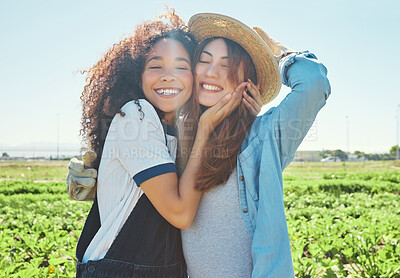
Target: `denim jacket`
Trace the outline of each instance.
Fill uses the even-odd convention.
[[[285,168],[292,160],[298,147],[313,123],[318,112],[325,104],[330,92],[330,86],[327,76],[327,70],[323,64],[319,62],[315,56],[307,51],[296,54],[292,54],[281,61],[279,67],[283,85],[289,86],[292,90],[278,106],[272,108],[262,115],[257,117],[242,145],[237,160],[240,208],[247,228],[252,239],[253,277],[272,277],[283,278],[294,277],[294,273],[288,232],[283,201],[283,186],[282,173]]]

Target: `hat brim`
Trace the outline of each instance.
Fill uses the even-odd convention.
[[[221,37],[229,39],[239,44],[247,51],[251,58],[255,67],[257,75],[258,83],[260,86],[260,91],[264,104],[273,100],[279,93],[281,86],[281,82],[278,65],[277,61],[271,51],[261,37],[253,30],[241,22],[233,18],[224,15],[211,13],[200,13],[192,16],[189,21],[188,25],[190,30],[198,41],[202,41],[209,38],[217,37]]]

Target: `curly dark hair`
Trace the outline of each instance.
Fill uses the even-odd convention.
[[[82,126],[80,133],[84,141],[90,148],[96,152],[97,158],[92,166],[97,169],[99,164],[105,139],[111,122],[114,116],[118,113],[124,116],[124,114],[121,110],[122,106],[133,99],[141,111],[138,99],[146,99],[144,93],[140,87],[142,74],[145,66],[146,58],[153,45],[163,38],[169,38],[179,41],[184,47],[192,60],[193,54],[197,44],[194,38],[187,30],[183,22],[173,9],[169,9],[167,13],[159,16],[168,19],[170,24],[158,20],[154,21],[147,21],[137,26],[132,36],[128,37],[113,45],[111,49],[107,51],[103,58],[97,62],[94,66],[83,72],[87,74],[86,83],[81,96],[81,100],[83,108],[81,122]],[[162,119],[163,113],[156,108],[158,114]]]

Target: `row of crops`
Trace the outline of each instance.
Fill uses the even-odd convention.
[[[381,173],[374,176],[370,174],[346,175],[334,175],[326,176],[322,179],[309,180],[290,178],[285,182],[285,203],[286,211],[295,267],[299,277],[400,277],[400,174],[386,173]]]
[[[87,213],[90,208],[90,204],[71,201],[65,192],[65,182],[34,183],[30,181],[2,181],[0,185],[0,277],[75,277],[75,247]]]
[[[397,167],[393,166],[376,169],[357,169],[361,164],[354,168],[333,168],[299,164],[288,168],[285,172],[284,181],[285,206],[292,249],[293,260],[297,277],[400,277],[400,172]],[[0,180],[0,277],[75,277],[75,247],[86,216],[91,204],[86,202],[75,202],[70,200],[65,192],[67,187],[63,181],[44,181],[44,179],[61,179],[64,174],[50,177],[45,173],[56,173],[65,171],[62,164],[56,169],[51,169],[50,165],[30,166],[24,165],[0,167],[0,179],[3,172],[3,180]],[[39,182],[28,180],[14,180],[33,173]]]

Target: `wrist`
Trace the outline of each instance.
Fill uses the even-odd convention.
[[[213,129],[212,125],[208,121],[204,119],[200,119],[199,124],[198,122],[198,127],[196,135],[196,140],[208,140],[209,136],[210,136]]]
[[[281,50],[281,54],[282,58],[283,58],[290,55],[294,53],[297,53],[295,54],[299,53],[299,52],[293,49],[286,46],[282,45]]]

